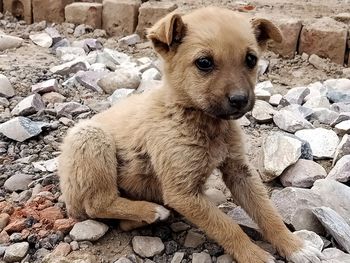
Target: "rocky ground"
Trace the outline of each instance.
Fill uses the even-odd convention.
[[[123,39],[107,38],[104,30],[94,30],[84,25],[76,26],[70,24],[50,25],[43,22],[28,26],[11,17],[0,15],[0,231],[0,262],[125,262],[198,262],[232,262],[231,258],[224,253],[223,249],[179,215],[175,214],[166,222],[127,233],[120,231],[116,221],[93,221],[75,222],[67,217],[58,186],[56,159],[59,154],[59,145],[68,128],[80,119],[84,119],[111,106],[132,93],[146,92],[160,83],[161,74],[159,69],[161,64],[148,44],[134,35]],[[257,102],[254,110],[240,120],[247,137],[248,155],[271,191],[271,196],[289,227],[303,238],[312,241],[324,255],[327,263],[350,262],[350,186],[350,74],[349,69],[329,62],[316,56],[298,55],[292,60],[284,60],[270,52],[259,64],[259,83],[256,88]],[[221,181],[219,171],[214,171],[207,184],[206,193],[222,210],[238,222],[255,242],[284,262],[270,245],[262,240],[257,227],[240,208],[233,203],[229,193]]]

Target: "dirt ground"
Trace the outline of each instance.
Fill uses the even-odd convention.
[[[13,21],[4,25],[0,23],[0,29],[6,33],[24,38],[25,42],[23,46],[17,49],[0,53],[0,73],[8,76],[16,91],[17,95],[25,97],[30,93],[31,85],[50,78],[49,68],[60,63],[54,54],[48,49],[35,46],[28,38],[29,32],[34,27]],[[267,73],[259,77],[259,81],[271,80],[275,87],[277,92],[283,94],[292,87],[308,85],[313,82],[334,78],[344,77],[342,66],[330,63],[330,71],[316,69],[298,55],[294,59],[284,60],[269,52],[264,56],[270,63]],[[331,16],[339,13],[350,12],[350,0],[325,0],[321,1],[313,0],[262,0],[248,2],[255,7],[252,14],[263,14],[298,17],[306,20],[326,16]],[[87,253],[97,256],[97,262],[113,262],[123,255],[130,255],[132,250],[129,244],[133,234],[120,232],[116,226],[106,235],[93,245],[79,251],[72,252],[70,258],[79,257],[83,254]],[[271,125],[260,125],[254,124],[245,129],[248,140],[248,154],[253,163],[257,163],[263,138],[273,129]],[[225,0],[216,1],[212,0],[191,0],[187,1],[179,0],[175,1],[181,9],[186,10],[213,4],[239,10],[239,1]],[[156,56],[148,46],[142,49],[132,47],[124,48],[118,47],[117,38],[105,38],[100,38],[105,47],[117,49],[137,57],[148,56]],[[82,101],[95,96],[85,90],[68,88],[62,91],[63,95],[67,95],[68,100],[78,98]],[[54,135],[58,144],[65,130],[54,131]],[[61,32],[72,41],[76,38],[65,32],[65,26],[61,26]],[[155,232],[154,226],[141,231]],[[105,100],[108,95],[98,95],[99,100]],[[92,32],[89,36],[84,34],[83,38],[96,37]],[[2,164],[7,163],[2,158]],[[64,79],[59,80],[61,85]]]

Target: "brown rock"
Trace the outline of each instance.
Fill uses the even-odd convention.
[[[51,103],[51,104],[60,103],[64,102],[66,98],[62,95],[60,93],[54,92],[50,92],[42,95],[42,99],[46,104]]]
[[[136,30],[136,34],[137,32],[141,37],[145,37],[146,32],[144,31],[148,28],[149,28],[156,23],[159,19],[163,17],[167,14],[173,11],[177,8],[177,4],[170,2],[147,2],[142,4],[139,10],[138,23]]]
[[[19,219],[15,219],[10,221],[10,223],[6,226],[4,230],[9,233],[17,232],[21,232],[22,230],[26,228],[25,219],[21,218]]]
[[[55,256],[61,256],[65,257],[66,256],[71,252],[71,248],[70,244],[62,242],[54,249],[55,250],[51,253]]]
[[[330,58],[334,62],[339,64],[343,64],[344,60],[346,45],[347,30],[345,25],[332,19],[333,18],[326,17],[319,19],[315,22],[304,26],[301,32],[299,43],[299,53],[301,54],[304,52],[308,54],[315,54],[321,57],[326,58]]]
[[[11,243],[10,242],[10,237],[6,231],[2,231],[1,233],[0,231],[0,245],[5,244]]]
[[[53,206],[51,207],[45,208],[45,209],[39,212],[40,216],[42,220],[50,222],[50,223],[54,223],[57,219],[61,219],[64,218],[63,214],[60,208],[58,207]]]
[[[270,42],[269,45],[269,49],[277,54],[278,54],[286,58],[293,58],[295,54],[297,51],[297,46],[301,29],[302,27],[302,23],[299,19],[295,19],[291,18],[292,19],[282,18],[284,19],[274,21],[276,24],[280,29],[283,35],[283,41],[282,43]]]
[[[76,2],[78,3],[73,3],[65,7],[65,18],[66,22],[76,24],[84,24],[89,25],[94,28],[101,28],[102,24],[102,4],[98,3],[82,3]]]
[[[34,23],[35,22],[45,21],[50,22],[60,23],[64,22],[64,9],[66,5],[70,4],[75,1],[73,0],[32,0],[33,16]]]
[[[3,0],[3,10],[12,13],[13,16],[19,19],[24,21],[29,24],[32,23],[32,1],[30,0]],[[1,6],[1,0],[0,5]],[[0,10],[1,12],[1,7]]]
[[[5,213],[1,213],[3,214],[0,214],[0,231],[6,227],[8,223],[10,218],[9,214]]]
[[[69,218],[67,219],[58,219],[54,222],[54,226],[53,229],[56,230],[63,232],[65,234],[67,234],[72,229],[76,222],[74,219]]]
[[[140,0],[105,0],[103,4],[102,20],[103,22],[103,29],[105,29],[108,34],[118,36],[123,36],[132,34],[135,30],[137,25],[138,10],[140,6],[141,2]]]
[[[12,214],[14,210],[13,206],[9,203],[5,201],[1,202],[0,203],[0,212],[2,213],[6,213],[11,215]]]

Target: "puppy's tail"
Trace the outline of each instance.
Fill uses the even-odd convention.
[[[61,156],[59,158],[59,164],[58,171],[60,179],[60,185],[64,200],[66,204],[68,213],[72,217],[78,219],[83,219],[89,216],[88,208],[93,207],[97,204],[105,204],[114,200],[117,194],[116,175],[116,149],[114,139],[109,133],[105,131],[102,125],[92,120],[88,120],[79,123],[69,131],[63,143]]]

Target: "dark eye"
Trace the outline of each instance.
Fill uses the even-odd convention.
[[[200,70],[204,72],[208,72],[212,71],[214,67],[214,63],[212,58],[208,57],[202,57],[198,59],[195,62],[196,67]]]
[[[255,55],[248,53],[246,56],[246,57],[245,61],[247,66],[248,66],[248,68],[252,69],[256,66],[257,62],[257,57]]]

